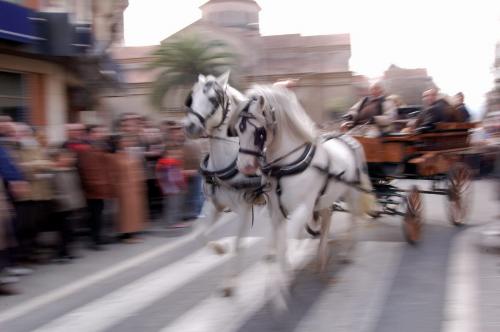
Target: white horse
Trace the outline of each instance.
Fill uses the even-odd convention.
[[[350,260],[355,241],[356,219],[365,213],[371,200],[371,183],[367,174],[364,153],[358,142],[348,136],[327,138],[318,136],[315,125],[300,105],[294,93],[285,87],[277,86],[256,86],[247,92],[248,101],[230,118],[230,130],[239,135],[240,147],[237,166],[244,174],[255,174],[259,167],[271,185],[268,204],[273,225],[273,235],[276,248],[278,268],[282,273],[281,288],[288,279],[288,269],[286,257],[287,247],[286,225],[290,223],[294,236],[306,225],[310,233],[317,233],[321,236],[318,251],[319,270],[324,272],[329,258],[328,241],[332,212],[332,203],[342,199],[346,201],[351,212],[350,226],[343,243],[348,245],[342,251],[344,260]]]
[[[235,242],[235,255],[238,256],[241,252],[241,238],[248,232],[253,216],[252,206],[255,199],[254,195],[256,187],[260,186],[260,177],[253,176],[249,177],[239,172],[236,166],[239,144],[238,137],[227,137],[227,122],[228,118],[245,98],[242,94],[228,84],[229,71],[219,77],[199,75],[186,102],[187,114],[183,121],[185,131],[188,137],[195,138],[206,136],[209,140],[209,154],[204,160],[201,167],[204,178],[204,191],[209,203],[204,207],[208,222],[200,223],[200,234],[206,242],[215,222],[220,219],[221,212],[228,208],[237,213],[240,222]],[[237,277],[241,271],[240,259],[236,256],[223,290],[225,296],[231,296]],[[221,254],[225,253],[225,248],[215,242],[209,243],[217,253]]]

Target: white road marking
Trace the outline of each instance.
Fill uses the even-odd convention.
[[[106,330],[122,320],[178,289],[204,273],[228,261],[234,255],[227,255],[219,256],[215,254],[208,248],[204,248],[175,263],[169,265],[113,292],[72,311],[34,331],[37,332],[65,332],[69,331],[76,332],[94,332]],[[242,242],[243,246],[247,247],[257,242],[260,238],[245,238]],[[232,238],[226,238],[220,243],[233,244]]]
[[[0,313],[0,323],[21,317],[32,311],[80,291],[94,284],[116,275],[133,267],[137,266],[171,251],[175,250],[185,244],[196,239],[200,232],[193,232],[173,242],[168,243],[159,247],[131,258],[113,266],[105,270],[101,271],[55,290],[39,296],[21,304],[13,307]],[[231,220],[229,214],[226,219],[219,221],[216,227],[220,227]]]
[[[164,328],[160,332],[213,332],[234,331],[252,315],[257,311],[270,299],[267,281],[268,277],[267,263],[260,261],[245,271],[238,280],[238,287],[233,298],[224,298],[219,295],[215,295],[203,301],[198,305]],[[311,255],[315,256],[317,245],[312,241],[308,245],[298,248],[295,241],[289,240],[290,263],[293,268],[297,268],[303,265]]]
[[[479,331],[477,310],[478,306],[478,288],[476,276],[477,274],[477,267],[475,253],[474,237],[466,231],[453,243],[450,253],[451,257],[447,275],[447,287],[443,321],[441,331],[446,332],[474,332]]]
[[[336,315],[335,324],[340,324],[356,322],[357,331],[369,331],[375,324],[395,273],[394,268],[399,265],[404,244],[398,243],[364,241],[357,244],[361,247],[357,249],[359,257],[351,266],[347,266],[339,275],[340,281],[326,290],[310,312],[311,317],[305,316],[296,330],[301,331],[318,330],[318,318],[324,322],[325,331],[333,328],[332,315]],[[195,307],[162,329],[161,332],[210,332],[214,331],[223,332],[237,331],[247,320],[265,305],[270,297],[268,287],[266,263],[260,262],[255,264],[243,273],[238,282],[238,287],[234,298],[225,298],[215,295],[203,301]],[[296,246],[290,245],[290,251],[291,265],[295,268],[304,264],[308,257],[315,257],[316,245],[310,246],[297,250]]]

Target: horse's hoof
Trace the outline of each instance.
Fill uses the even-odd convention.
[[[223,255],[227,252],[226,248],[222,245],[218,243],[212,242],[213,243],[209,243],[209,247],[213,250],[214,250],[215,253],[219,255]]]
[[[222,289],[222,296],[225,297],[232,297],[234,292],[233,288],[231,287],[226,287]]]

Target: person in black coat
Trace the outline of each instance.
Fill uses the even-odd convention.
[[[470,113],[464,103],[464,95],[462,92],[458,92],[454,97],[455,97],[455,106],[458,112],[459,112],[463,122],[469,122],[471,117]]]
[[[453,121],[450,117],[449,112],[450,104],[445,100],[438,97],[438,93],[436,89],[429,89],[424,92],[422,96],[423,98],[423,102],[426,107],[419,115],[417,119],[416,125],[416,129],[425,130],[423,131],[432,130],[435,128],[435,124],[439,122],[448,122]]]

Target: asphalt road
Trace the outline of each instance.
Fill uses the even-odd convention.
[[[447,222],[444,205],[445,197],[427,196],[424,201],[425,217],[424,237],[421,244],[415,247],[405,243],[401,231],[401,220],[397,217],[384,217],[375,221],[363,222],[359,228],[359,239],[355,261],[347,266],[334,261],[328,271],[330,278],[326,281],[318,276],[314,268],[314,250],[292,251],[292,263],[298,268],[287,303],[288,311],[277,316],[269,300],[269,269],[263,258],[266,247],[265,235],[269,233],[269,224],[264,213],[257,212],[254,226],[245,242],[246,248],[242,262],[242,272],[236,293],[230,298],[222,298],[220,289],[234,255],[228,254],[219,256],[203,246],[188,230],[167,230],[157,223],[144,235],[145,243],[132,245],[116,244],[101,252],[80,251],[83,257],[70,264],[61,265],[53,264],[37,266],[34,274],[23,278],[17,287],[24,292],[16,296],[0,298],[0,331],[16,332],[25,331],[118,331],[122,332],[175,331],[326,331],[434,332],[442,330],[445,315],[450,263],[454,254],[452,244],[464,231],[492,221],[499,212],[493,194],[493,183],[484,180],[474,182],[472,210],[466,227],[456,228]],[[228,244],[235,233],[234,214],[227,213],[211,238]],[[340,214],[333,217],[333,234],[337,234],[343,227],[345,216]],[[404,181],[401,186],[412,184]]]

